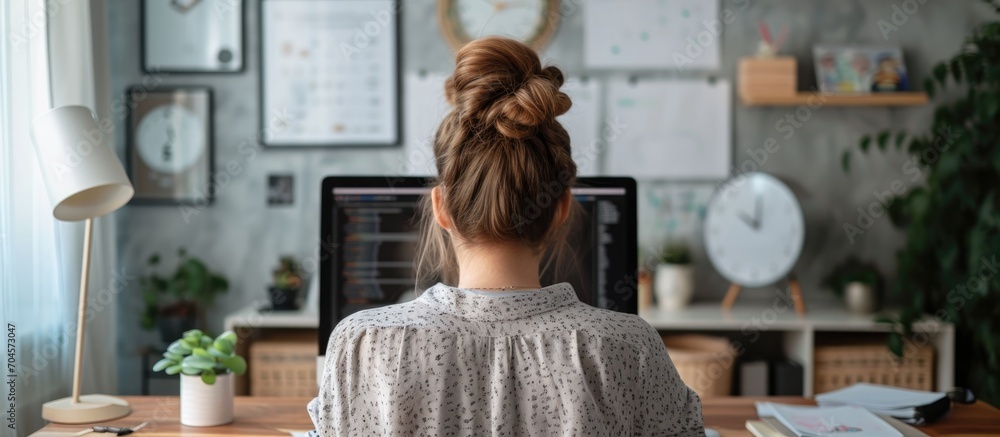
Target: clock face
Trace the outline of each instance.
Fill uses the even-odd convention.
[[[490,35],[497,35],[509,37],[537,47],[553,30],[555,23],[548,17],[557,15],[550,13],[558,0],[440,0],[445,12],[441,17],[447,36],[453,45],[459,46],[473,39]]]
[[[790,189],[775,177],[762,173],[755,173],[746,176],[742,182],[733,182],[714,196],[708,207],[704,226],[706,250],[711,261],[720,274],[733,283],[748,287],[758,287],[773,284],[787,275],[800,255],[804,240],[804,223],[802,211],[796,198]]]
[[[183,106],[174,104],[165,104],[157,107],[149,111],[138,124],[136,136],[138,154],[149,167],[159,172],[170,174],[179,174],[191,168],[204,155],[207,144],[205,137],[205,123],[193,110]]]

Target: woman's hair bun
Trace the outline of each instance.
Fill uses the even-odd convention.
[[[459,51],[454,75],[446,81],[445,92],[461,122],[480,128],[492,128],[505,137],[521,139],[531,136],[539,126],[553,123],[556,117],[567,112],[571,106],[571,99],[559,89],[564,83],[563,73],[556,67],[550,66],[543,68],[537,55],[531,48],[519,42],[506,38],[490,37],[477,40],[468,44]]]

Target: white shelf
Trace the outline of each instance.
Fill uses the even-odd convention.
[[[738,304],[730,311],[724,312],[719,303],[701,303],[676,311],[669,311],[653,308],[639,312],[640,316],[658,331],[699,331],[734,332],[746,335],[749,343],[756,333],[775,332],[781,335],[782,347],[785,356],[803,366],[803,386],[805,396],[813,396],[814,354],[817,333],[831,332],[852,333],[889,333],[895,328],[891,325],[877,322],[875,315],[863,316],[855,315],[840,307],[807,309],[805,316],[798,316],[791,305]],[[936,387],[940,392],[952,389],[954,382],[954,326],[928,317],[914,325],[914,332],[927,334],[923,338],[936,348]]]
[[[803,330],[861,332],[891,332],[892,325],[877,322],[874,315],[862,316],[853,314],[842,308],[808,308],[805,317],[799,317],[791,306],[737,305],[729,312],[722,311],[720,303],[701,303],[692,305],[679,311],[670,311],[654,308],[639,312],[640,316],[658,330],[686,330],[737,331],[757,327],[777,331],[799,331]],[[928,320],[916,324],[913,328],[919,332],[935,331],[940,323]]]
[[[786,307],[780,304],[774,306],[746,304],[737,304],[730,312],[723,312],[719,303],[703,303],[692,305],[680,311],[666,311],[655,308],[639,312],[640,316],[659,331],[706,331],[746,333],[755,332],[776,332],[782,335],[782,346],[785,356],[803,365],[805,396],[813,396],[814,354],[816,332],[839,332],[872,333],[889,332],[894,328],[890,325],[876,322],[876,316],[857,316],[841,308],[808,308],[805,317],[799,317],[791,306]],[[318,329],[319,317],[315,310],[305,309],[297,311],[261,311],[254,307],[248,307],[227,316],[224,322],[227,330],[266,328],[287,328]],[[928,319],[913,326],[915,331],[926,333],[928,341],[935,346],[937,359],[936,368],[937,390],[944,391],[951,389],[954,383],[954,326]]]
[[[234,330],[238,327],[253,328],[319,328],[319,323],[318,313],[305,309],[294,311],[276,311],[266,310],[262,311],[255,307],[248,307],[227,316],[224,323],[226,330]]]

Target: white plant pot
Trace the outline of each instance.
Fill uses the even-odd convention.
[[[656,269],[654,281],[654,286],[659,308],[666,310],[677,310],[685,308],[690,301],[693,293],[693,269],[691,265],[659,264]]]
[[[858,282],[851,282],[845,285],[844,296],[845,302],[850,312],[861,315],[866,315],[875,312],[877,305],[877,301],[874,289],[870,286],[866,284]]]
[[[233,422],[233,409],[234,395],[232,374],[218,375],[214,384],[208,385],[203,382],[200,376],[181,375],[180,400],[181,407],[180,420],[182,425],[197,427],[209,427],[227,424]]]

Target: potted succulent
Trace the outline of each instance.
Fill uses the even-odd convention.
[[[273,270],[273,284],[269,289],[269,294],[272,306],[272,310],[280,311],[285,310],[294,310],[298,309],[298,301],[299,293],[304,281],[304,273],[300,265],[294,257],[288,256],[280,257],[278,267]]]
[[[864,262],[853,256],[848,258],[835,267],[823,280],[823,286],[829,288],[844,300],[849,310],[856,314],[870,314],[877,310],[881,299],[882,279],[877,269],[873,264]]]
[[[162,359],[153,365],[153,371],[163,371],[169,375],[181,374],[181,384],[180,397],[181,409],[180,420],[183,425],[202,427],[216,426],[231,423],[233,419],[233,374],[240,375],[245,373],[247,366],[245,359],[235,353],[237,337],[232,331],[228,331],[214,339],[195,329],[184,333],[182,337],[170,344]]]
[[[691,251],[689,246],[684,243],[668,243],[660,253],[660,264],[656,266],[654,285],[658,305],[662,308],[671,311],[681,309],[687,306],[693,294],[693,272]]]
[[[212,304],[218,295],[227,291],[229,286],[227,279],[210,271],[203,261],[195,257],[188,256],[184,248],[179,248],[178,253],[179,259],[177,267],[172,274],[165,276],[155,273],[139,278],[145,307],[141,317],[141,326],[145,329],[159,328],[161,339],[165,344],[180,336],[184,332],[199,326],[203,308]],[[148,268],[153,269],[160,265],[161,258],[159,254],[154,254],[147,259]]]

